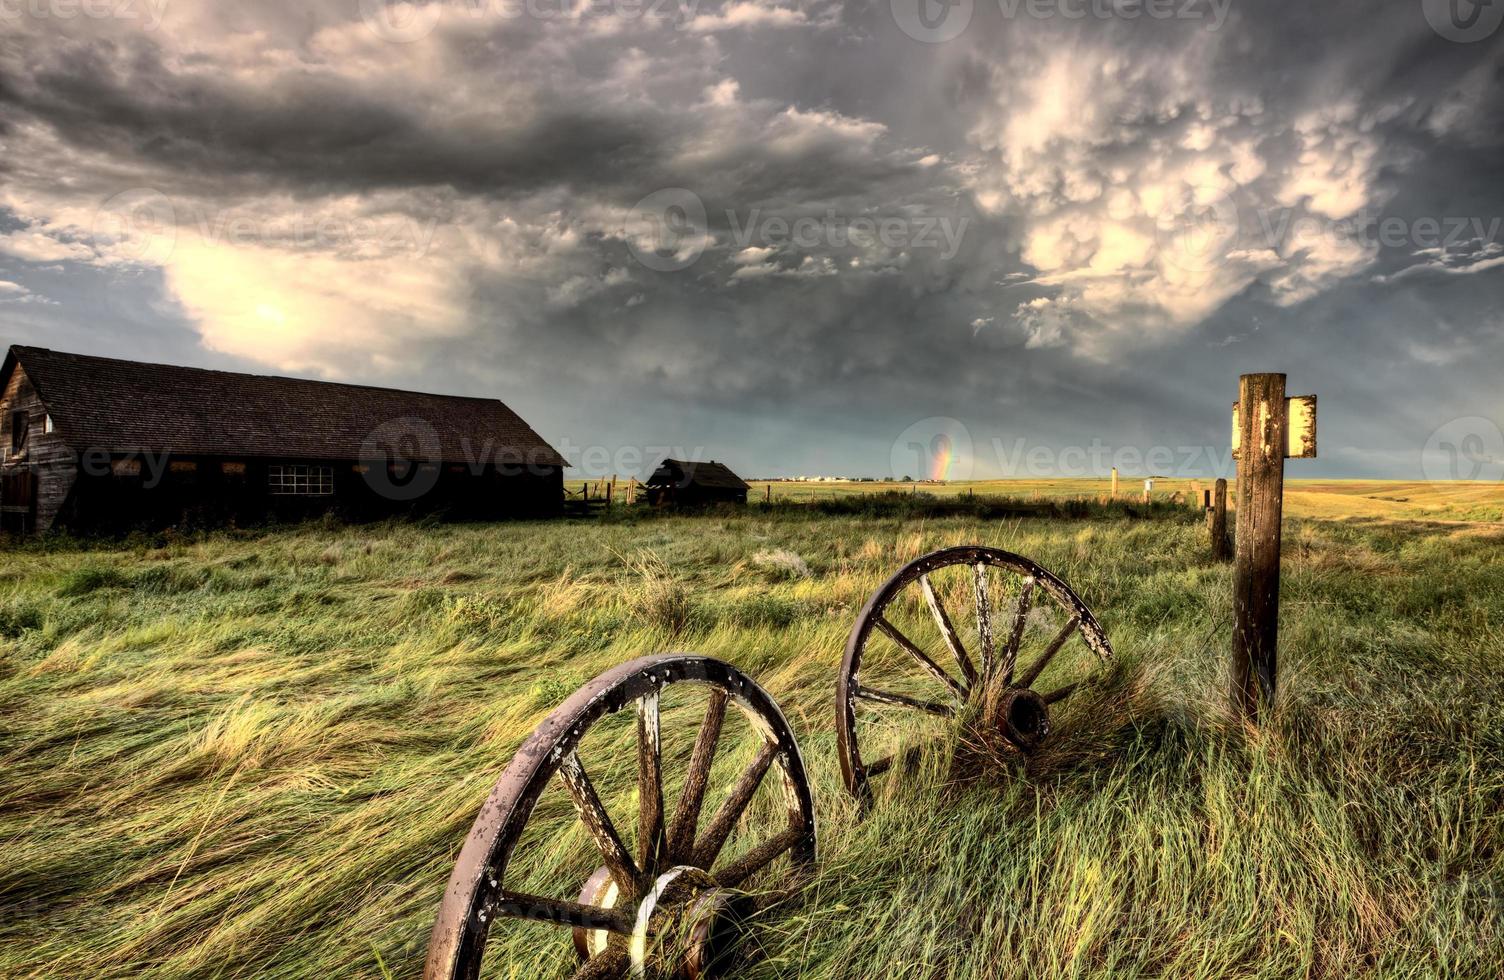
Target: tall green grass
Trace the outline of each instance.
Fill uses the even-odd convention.
[[[742,666],[780,699],[805,749],[821,814],[822,867],[803,899],[760,922],[761,960],[743,976],[879,978],[1128,977],[1498,977],[1504,957],[1504,580],[1497,529],[1293,522],[1287,527],[1279,711],[1261,731],[1244,730],[1223,711],[1231,568],[1208,561],[1202,530],[1189,514],[988,520],[977,514],[775,509],[760,513],[476,526],[318,526],[197,538],[31,545],[0,556],[0,977],[415,977],[452,859],[490,785],[530,728],[583,681],[628,657],[669,648],[703,651]],[[975,541],[1029,554],[1071,582],[1096,610],[1124,662],[1108,695],[1067,712],[1056,747],[1025,768],[981,765],[974,779],[931,765],[899,791],[891,781],[868,820],[858,821],[839,787],[831,699],[844,636],[866,595],[899,564],[929,549]],[[523,928],[493,938],[500,977],[545,977],[568,960],[566,936]]]

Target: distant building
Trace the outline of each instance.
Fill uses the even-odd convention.
[[[84,530],[295,519],[331,510],[356,519],[417,511],[469,518],[555,513],[562,508],[562,457],[501,401],[141,363],[16,346],[9,349],[0,376],[0,528],[35,533],[62,526]]]
[[[665,459],[643,485],[649,502],[655,505],[675,505],[692,506],[719,503],[746,503],[750,486],[724,465],[715,461],[699,462]]]

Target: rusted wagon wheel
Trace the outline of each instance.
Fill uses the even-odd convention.
[[[471,980],[480,976],[487,936],[505,920],[543,922],[571,931],[580,962],[575,979],[659,975],[694,979],[716,975],[733,959],[748,916],[789,893],[815,862],[815,818],[804,765],[790,728],[776,704],[762,688],[728,664],[703,656],[670,654],[640,658],[606,672],[579,689],[545,719],[516,753],[475,820],[449,881],[428,950],[425,980]],[[557,818],[548,830],[539,799],[554,784],[572,804],[584,834]],[[625,799],[635,813],[635,848],[629,848],[610,812]],[[682,777],[667,770],[675,745],[685,757]],[[611,716],[630,705],[635,709],[635,735],[629,717],[614,725]],[[601,774],[627,769],[615,793]],[[548,796],[554,814],[572,812],[568,804]],[[580,755],[589,749],[597,776],[589,775]],[[701,819],[706,802],[721,800],[709,819]],[[677,804],[670,815],[663,803],[676,795]],[[669,730],[675,718],[689,723]],[[728,719],[729,704],[740,710]]]
[[[1072,695],[1091,672],[1114,657],[1111,646],[1092,613],[1067,584],[1029,559],[1006,551],[975,545],[943,549],[919,558],[900,569],[868,601],[850,633],[838,681],[837,714],[838,750],[846,787],[865,804],[873,799],[871,780],[920,755],[937,728],[962,716],[1024,753],[1035,751],[1050,731],[1050,708]],[[1020,657],[1037,631],[1050,638],[1026,666],[1019,668]],[[1080,636],[1088,654],[1057,659],[1073,638]],[[975,611],[968,620],[951,616],[962,605]],[[1000,618],[1007,632],[996,632]]]

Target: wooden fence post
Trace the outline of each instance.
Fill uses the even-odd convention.
[[[1116,467],[1111,468],[1111,498],[1116,499],[1118,492],[1118,471]]]
[[[1277,664],[1277,639],[1284,452],[1288,441],[1283,374],[1253,374],[1240,378],[1238,468],[1240,472],[1236,518],[1236,564],[1234,578],[1233,697],[1247,718],[1256,720],[1261,706],[1272,705],[1276,690]]]
[[[1256,720],[1261,707],[1272,706],[1277,690],[1277,650],[1283,473],[1285,457],[1312,457],[1316,456],[1315,396],[1286,399],[1284,373],[1242,375],[1240,379],[1240,396],[1234,412],[1233,449],[1238,471],[1234,577],[1233,700],[1249,719]]]
[[[1209,504],[1207,511],[1207,522],[1209,530],[1212,556],[1215,560],[1224,561],[1231,557],[1227,528],[1227,480],[1220,478],[1215,482],[1215,494],[1208,490]]]

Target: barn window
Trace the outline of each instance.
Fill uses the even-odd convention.
[[[269,487],[271,495],[306,496],[327,496],[334,494],[333,468],[326,466],[288,465],[269,467]]]
[[[113,462],[111,468],[112,473],[116,476],[124,477],[133,476],[139,476],[141,471],[141,464],[139,460],[135,459],[121,459]]]
[[[25,411],[13,411],[11,417],[11,452],[18,452],[24,447],[28,432],[29,424],[29,414]]]
[[[171,473],[193,473],[197,471],[197,463],[193,461],[172,461],[169,468]]]
[[[227,476],[232,476],[243,477],[246,472],[246,464],[243,462],[223,462],[221,466],[222,473]]]

